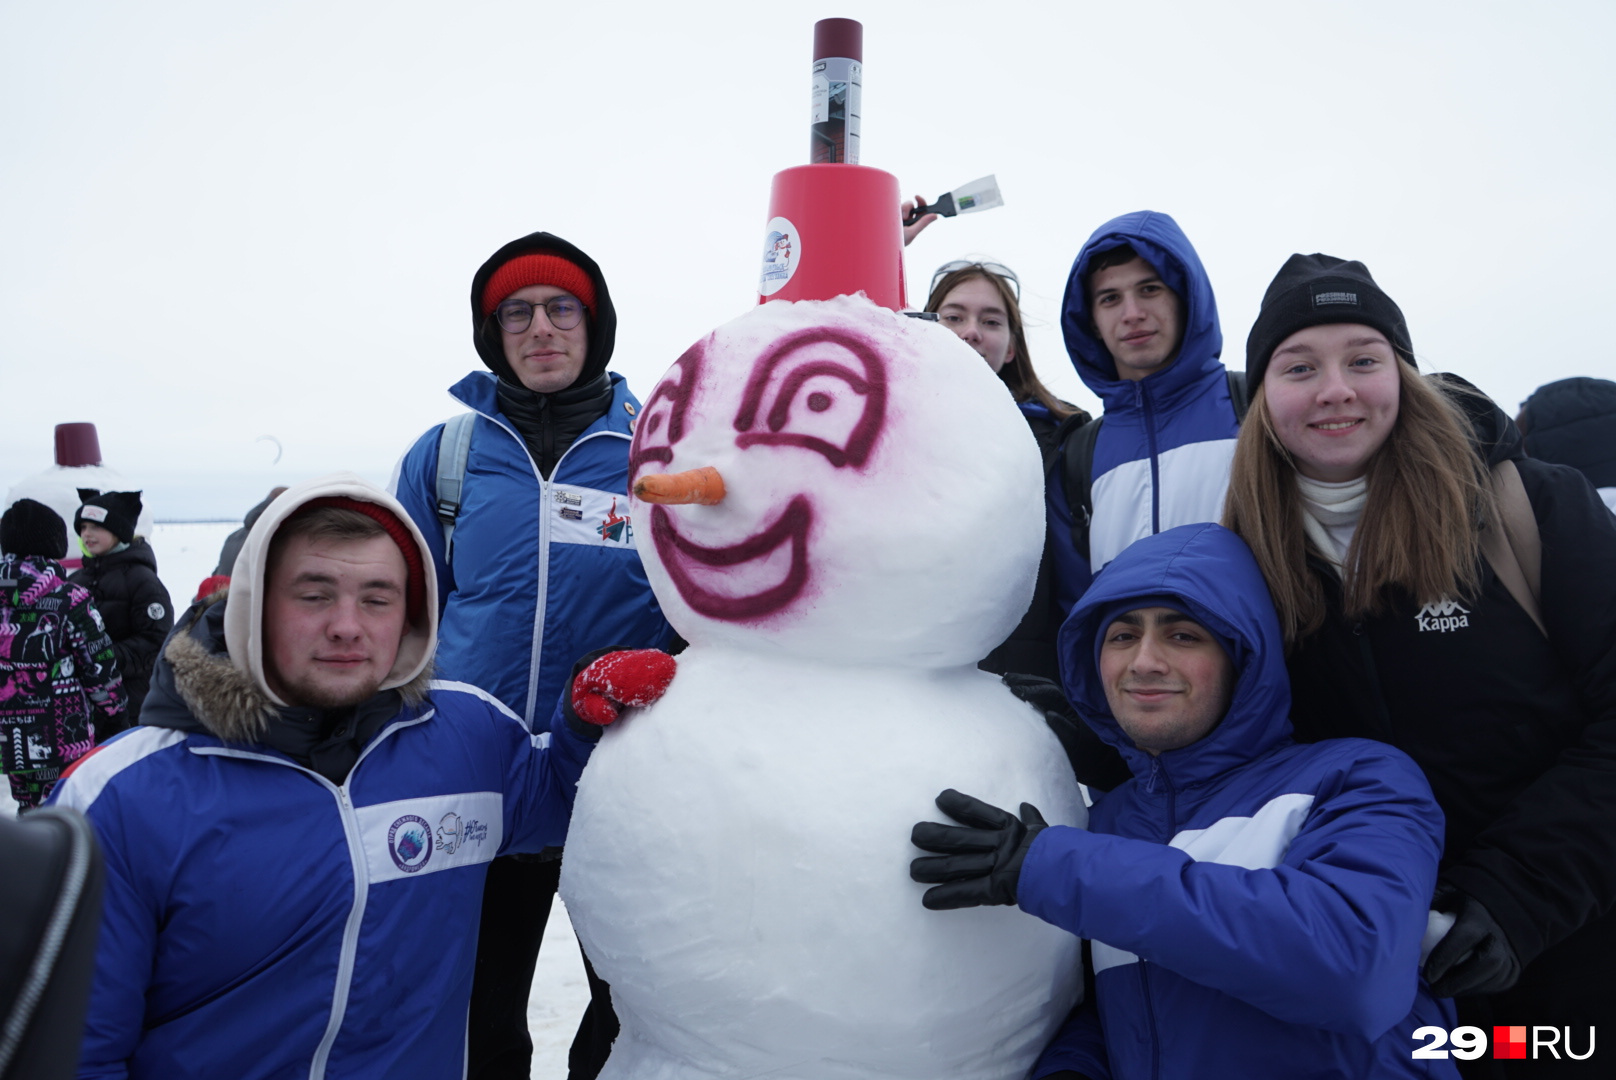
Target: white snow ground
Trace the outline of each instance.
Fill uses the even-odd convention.
[[[588,1001],[588,988],[574,933],[560,898],[555,899],[537,965],[528,1006],[528,1022],[534,1045],[532,1076],[537,1080],[565,1080],[570,1044]],[[160,577],[170,593],[178,612],[183,612],[201,581],[214,570],[222,542],[241,522],[157,523],[151,541],[157,557]],[[14,815],[17,809],[6,785],[0,781],[0,814]]]

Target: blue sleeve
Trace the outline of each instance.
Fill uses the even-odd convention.
[[[515,715],[489,707],[508,745],[509,755],[504,789],[506,810],[505,837],[500,853],[535,852],[564,844],[579,779],[597,741],[578,735],[561,715],[559,704],[549,731],[531,735]]]
[[[1097,1010],[1092,1001],[1085,1001],[1074,1011],[1042,1054],[1029,1075],[1029,1080],[1039,1080],[1043,1077],[1067,1071],[1079,1073],[1093,1080],[1111,1080],[1112,1075]]]
[[[96,963],[77,1076],[83,1080],[121,1080],[129,1075],[129,1063],[143,1038],[146,996],[155,965],[161,915],[160,902],[152,889],[142,888],[140,860],[162,860],[145,837],[132,841],[125,834],[123,819],[106,804],[114,801],[106,792],[86,811],[104,852],[106,869],[101,925],[97,940]]]
[[[441,615],[455,586],[451,568],[446,560],[442,524],[437,514],[437,479],[439,448],[445,427],[440,424],[420,437],[400,461],[392,493],[400,502],[424,537],[431,552],[438,583],[439,611]]]
[[[1064,827],[1047,828],[1031,845],[1019,889],[1021,908],[1069,931],[1134,954],[1201,985],[1228,994],[1281,1020],[1375,1039],[1408,1014],[1417,993],[1419,950],[1441,850],[1444,822],[1418,766],[1396,751],[1384,750],[1341,763],[1338,773],[1327,774],[1299,831],[1276,867],[1255,869],[1197,860],[1171,846]]]
[[[1088,562],[1076,551],[1072,538],[1073,516],[1062,482],[1063,470],[1062,458],[1057,457],[1055,465],[1049,472],[1046,487],[1046,515],[1048,526],[1048,546],[1051,553],[1054,579],[1054,597],[1064,619],[1089,587],[1093,576]]]

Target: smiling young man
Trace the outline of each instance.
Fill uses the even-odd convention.
[[[436,659],[439,675],[483,687],[512,709],[535,734],[542,733],[575,658],[605,646],[664,647],[673,639],[638,558],[628,515],[627,479],[631,431],[640,406],[621,376],[606,369],[614,351],[616,314],[604,275],[588,254],[558,237],[539,231],[502,246],[474,274],[470,296],[475,350],[488,370],[470,373],[449,389],[452,397],[471,412],[427,431],[404,455],[393,491],[425,536],[439,580],[442,623]],[[472,1005],[469,1076],[474,1080],[527,1080],[531,1055],[526,1008],[536,959],[559,877],[559,850],[500,859],[490,869]],[[573,1047],[571,1078],[588,1080],[598,1074],[618,1029],[607,989],[585,961],[593,996]]]
[[[80,1077],[461,1077],[480,901],[487,866],[497,852],[540,850],[565,838],[577,781],[599,731],[565,710],[546,740],[533,737],[510,711],[476,687],[428,680],[437,624],[436,586],[425,542],[396,501],[348,473],[295,486],[270,505],[248,535],[228,589],[193,605],[164,649],[140,725],[82,759],[55,790],[55,801],[87,814],[106,854],[105,907]]]
[[[1050,529],[1055,543],[1057,600],[1067,612],[1097,573],[1133,541],[1171,528],[1219,518],[1240,417],[1228,374],[1220,360],[1222,339],[1212,287],[1197,253],[1175,221],[1164,213],[1141,211],[1117,217],[1094,232],[1073,263],[1065,293],[1061,324],[1070,357],[1083,382],[1104,402],[1104,416],[1071,433],[1062,443],[1049,488]]]
[[[1022,803],[1020,817],[950,789],[937,804],[964,827],[924,821],[913,832],[914,845],[933,854],[913,860],[914,879],[931,885],[922,902],[935,910],[1008,904],[1090,940],[1096,994],[1075,1013],[1030,1074],[1037,1078],[1229,1077],[1457,1077],[1450,1062],[1412,1060],[1416,1027],[1453,1027],[1452,1005],[1434,998],[1419,977],[1421,947],[1442,839],[1442,816],[1418,767],[1396,748],[1356,738],[1299,745],[1291,740],[1289,685],[1279,625],[1256,561],[1238,537],[1214,523],[1173,529],[1132,544],[1098,576],[1061,631],[1066,690],[1083,721],[1123,755],[1135,777],[1097,798],[1086,829],[1046,825],[1035,807]]]

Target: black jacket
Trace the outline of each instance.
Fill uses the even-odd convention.
[[[1441,878],[1481,901],[1504,930],[1531,978],[1533,959],[1553,950],[1541,970],[1606,979],[1616,956],[1616,921],[1601,917],[1616,901],[1616,520],[1577,471],[1524,458],[1517,429],[1493,406],[1489,415],[1474,417],[1488,462],[1515,459],[1539,526],[1543,549],[1541,603],[1550,638],[1544,636],[1485,563],[1478,597],[1425,608],[1401,597],[1381,616],[1349,624],[1341,613],[1338,582],[1316,563],[1331,609],[1324,627],[1301,642],[1289,660],[1297,737],[1304,742],[1346,735],[1382,739],[1405,751],[1423,768],[1448,819]],[[1558,1015],[1539,993],[1533,1015]]]
[[[111,639],[129,701],[123,724],[107,736],[134,724],[149,686],[152,669],[160,649],[175,621],[170,595],[157,576],[155,555],[146,540],[138,537],[126,550],[84,560],[83,566],[68,577],[70,581],[87,589],[92,595]]]

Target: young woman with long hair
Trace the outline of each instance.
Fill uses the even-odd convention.
[[[1404,316],[1361,264],[1318,254],[1292,256],[1270,286],[1247,344],[1250,407],[1235,450],[1224,521],[1252,547],[1274,599],[1287,642],[1297,738],[1369,737],[1395,744],[1422,765],[1447,818],[1446,845],[1428,943],[1451,922],[1422,968],[1435,994],[1457,997],[1462,1024],[1555,1024],[1582,1055],[1592,1025],[1616,1031],[1616,1000],[1609,974],[1616,962],[1616,802],[1616,521],[1580,473],[1524,458],[1518,432],[1502,411],[1462,379],[1418,374]],[[1513,491],[1529,503],[1542,549],[1540,562],[1489,540],[1506,531],[1503,506]],[[1540,569],[1536,593],[1518,600],[1505,580],[1528,581]],[[1535,1078],[1553,1068],[1546,1053],[1528,1067]],[[1489,1058],[1460,1068],[1517,1068]]]
[[[1031,363],[1019,305],[1019,280],[1010,269],[994,262],[959,260],[942,265],[934,275],[925,311],[939,313],[939,322],[976,350],[1004,383],[1021,410],[1037,440],[1047,468],[1061,423],[1074,415],[1086,422],[1087,414],[1054,396],[1041,382]],[[1058,679],[1055,641],[1062,617],[1053,597],[1052,579],[1046,538],[1046,552],[1040,568],[1033,601],[1018,628],[979,665],[998,674],[1014,671]]]

